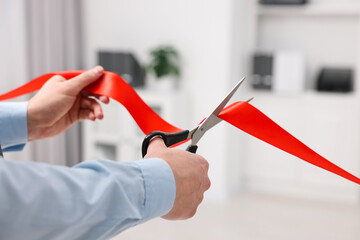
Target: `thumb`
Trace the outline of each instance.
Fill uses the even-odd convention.
[[[147,152],[146,157],[157,155],[155,154],[158,153],[168,148],[166,146],[164,142],[164,140],[160,137],[162,136],[154,136],[150,141]]]
[[[103,74],[104,70],[102,66],[97,66],[92,69],[84,72],[77,76],[67,81],[66,82],[68,88],[70,93],[76,95],[87,86],[98,79],[102,74]]]

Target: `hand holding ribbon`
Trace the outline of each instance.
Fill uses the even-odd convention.
[[[91,70],[84,72],[68,81],[60,75],[53,76],[44,84],[39,92],[35,96],[31,98],[28,104],[27,118],[28,132],[28,141],[30,141],[54,136],[64,131],[77,121],[87,119],[94,121],[96,119],[103,119],[103,114],[102,109],[99,103],[94,99],[89,97],[91,94],[82,91],[86,86],[95,81],[103,74],[103,67],[99,66]],[[103,96],[94,96],[104,103],[108,103],[110,98]]]

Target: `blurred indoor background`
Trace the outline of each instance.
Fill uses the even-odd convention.
[[[8,91],[44,73],[63,70],[88,69],[98,64],[123,76],[149,105],[171,123],[182,128],[192,128],[207,115],[239,79],[245,76],[246,82],[232,100],[237,101],[255,97],[251,103],[303,142],[326,158],[354,174],[360,177],[360,87],[359,83],[360,57],[360,2],[356,0],[150,0],[30,0],[0,0],[0,47],[1,93]],[[257,239],[360,239],[360,191],[357,185],[316,167],[256,139],[225,123],[221,123],[200,141],[198,152],[210,162],[210,176],[212,185],[194,219],[173,222],[157,219],[121,233],[116,239]],[[103,121],[82,123],[71,128],[68,132],[53,139],[28,144],[23,152],[7,154],[7,158],[31,161],[48,161],[52,164],[71,166],[81,161],[96,158],[104,158],[116,161],[132,161],[141,158],[140,145],[144,136],[121,105],[114,101],[104,108],[105,117]],[[26,100],[27,96],[16,100]]]

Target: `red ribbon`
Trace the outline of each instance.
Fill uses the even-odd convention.
[[[223,110],[219,115],[220,118],[238,128],[251,135],[299,158],[305,161],[343,177],[360,185],[360,179],[334,164],[315,152],[282,128],[260,111],[246,102],[235,102]],[[147,135],[153,131],[176,132],[183,130],[168,123],[153,111],[138,95],[133,88],[129,85],[118,75],[111,72],[105,71],[103,75],[99,80],[88,86],[85,90],[95,94],[107,96],[119,102],[127,109],[143,132]],[[60,75],[67,79],[71,79],[84,71],[64,71],[62,72],[49,73],[34,79],[26,84],[0,96],[0,101],[13,98],[39,90],[44,83],[50,78],[55,75]]]

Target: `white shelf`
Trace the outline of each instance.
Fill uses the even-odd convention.
[[[350,16],[355,16],[360,17],[360,4],[342,4],[312,4],[301,6],[266,6],[260,5],[258,8],[258,15],[261,16],[331,16],[338,17],[345,16],[343,17]]]
[[[308,90],[303,92],[294,93],[288,92],[290,93],[277,92],[265,90],[258,90],[252,89],[249,95],[253,96],[254,98],[253,102],[259,99],[277,98],[280,99],[284,98],[291,99],[300,99],[304,100],[307,99],[317,101],[315,100],[344,101],[357,101],[359,97],[359,96],[355,94],[355,92],[346,93],[332,92],[324,92],[312,90]]]

